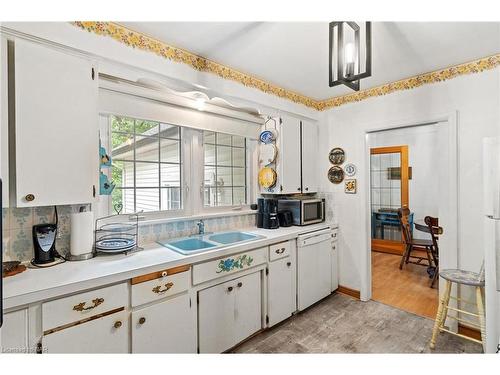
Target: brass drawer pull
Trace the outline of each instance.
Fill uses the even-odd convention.
[[[276,254],[281,254],[285,252],[285,248],[282,248],[278,249],[274,252],[276,252]]]
[[[141,317],[139,320],[139,324],[141,324],[141,325],[145,323],[146,322],[146,318],[145,317]]]
[[[114,328],[118,329],[119,328],[122,326],[122,322],[120,321],[116,321],[114,324]]]
[[[157,286],[152,289],[153,292],[159,294],[167,292],[167,291],[173,287],[174,283],[173,282],[169,282],[165,284],[165,288],[163,289],[160,288],[162,287],[161,285]]]
[[[85,311],[93,309],[98,306],[101,305],[104,301],[104,299],[102,298],[97,298],[93,300],[92,301],[93,305],[91,306],[85,307],[86,302],[82,302],[78,304],[73,307],[73,310],[81,312],[81,311]]]

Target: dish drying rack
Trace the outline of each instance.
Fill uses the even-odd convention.
[[[99,253],[104,254],[126,254],[142,250],[142,248],[138,246],[138,228],[139,216],[140,212],[136,213],[130,214],[121,214],[111,215],[99,218],[95,220],[94,243],[94,250],[97,255]],[[126,222],[125,220],[134,221],[133,223]]]

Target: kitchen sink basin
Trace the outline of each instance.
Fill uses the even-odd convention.
[[[231,244],[239,242],[246,241],[259,238],[260,236],[253,234],[242,232],[228,232],[222,233],[212,235],[207,239],[223,244]]]
[[[197,238],[188,238],[169,242],[158,242],[162,245],[184,254],[187,254],[200,251],[207,250],[214,248],[218,246],[218,244],[213,243]]]
[[[248,242],[262,238],[264,238],[264,236],[254,234],[246,232],[234,231],[232,232],[226,232],[211,234],[199,235],[196,237],[190,237],[179,239],[163,241],[158,241],[159,244],[184,255],[192,254],[205,251],[212,250],[242,242]]]

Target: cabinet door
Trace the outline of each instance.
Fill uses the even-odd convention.
[[[97,78],[91,61],[86,59],[22,40],[15,40],[15,153],[16,203],[18,207],[70,204],[91,202],[93,198],[93,189],[98,177],[98,153]],[[25,199],[30,193],[35,199]]]
[[[302,169],[302,193],[314,193],[318,191],[318,172],[316,167],[318,164],[318,155],[317,151],[318,147],[318,130],[316,124],[308,121],[302,121],[301,130],[302,128]]]
[[[234,280],[205,289],[199,292],[198,308],[199,336],[199,349],[200,353],[220,353],[232,347],[235,343],[233,335],[235,327],[235,292],[234,288],[235,282]]]
[[[332,281],[331,290],[332,292],[338,289],[338,241],[332,241],[332,257],[331,261],[332,269]]]
[[[180,296],[154,304],[152,306],[135,311],[131,314],[132,334],[132,353],[196,353],[196,315],[192,313],[196,310],[191,307],[191,302],[188,293]]]
[[[279,135],[280,139],[280,148],[278,151],[278,161],[280,165],[278,178],[283,189],[281,193],[286,194],[297,193],[301,193],[301,180],[300,171],[301,167],[300,156],[300,151],[301,147],[300,142],[300,120],[292,117],[286,116],[282,118],[281,130]]]
[[[8,188],[9,184],[8,175],[8,72],[7,39],[3,37],[0,37],[0,177],[2,180],[2,190],[0,194],[2,194],[2,207],[8,207],[9,203]]]
[[[43,336],[42,341],[42,348],[43,352],[52,353],[129,353],[129,334],[128,313],[123,311],[100,318]]]
[[[1,345],[0,352],[7,353],[27,353],[29,348],[28,347],[28,309],[25,309],[5,314],[3,325],[1,329],[1,339],[0,341]]]
[[[286,319],[291,316],[294,310],[294,300],[295,296],[293,292],[293,281],[292,262],[290,257],[286,257],[272,262],[269,265],[268,284],[268,310],[269,326],[272,326]]]
[[[261,272],[257,272],[235,280],[235,287],[236,291],[235,296],[235,325],[233,334],[234,340],[234,345],[240,342],[258,331],[262,328],[261,279]]]

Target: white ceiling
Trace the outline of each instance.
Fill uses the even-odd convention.
[[[328,23],[312,22],[224,22],[120,22],[125,26],[153,37],[173,46],[179,47],[286,88],[316,99],[324,99],[353,92],[344,86],[329,88],[328,83]],[[371,25],[373,46],[372,77],[365,79],[361,82],[361,88],[368,88],[449,66],[466,62],[500,52],[500,23],[454,22],[376,22]]]

